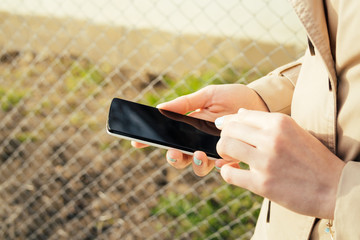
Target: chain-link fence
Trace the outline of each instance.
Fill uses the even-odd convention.
[[[286,0],[239,0],[235,1],[205,0],[198,1],[158,0],[81,1],[1,0],[0,5],[0,239],[250,239],[258,215],[261,198],[241,189],[225,184],[216,171],[202,178],[196,176],[191,169],[177,170],[167,165],[163,150],[152,148],[140,150],[131,148],[130,143],[107,135],[105,129],[108,107],[113,96],[153,105],[192,92],[209,84],[248,83],[276,67],[299,57],[304,47],[303,32]]]

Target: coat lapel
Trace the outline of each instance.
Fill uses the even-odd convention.
[[[322,58],[327,68],[330,80],[333,88],[336,92],[336,74],[334,62],[331,52],[327,24],[326,20],[324,4],[322,0],[288,0],[291,2],[296,13],[306,30],[309,38]]]

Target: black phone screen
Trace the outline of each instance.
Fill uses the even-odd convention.
[[[169,148],[173,148],[192,153],[198,150],[205,152],[209,157],[216,158],[220,158],[216,151],[216,145],[220,137],[220,130],[218,130],[213,122],[195,118],[188,116],[140,104],[117,98],[114,98],[111,103],[108,120],[108,131],[110,134],[123,136],[129,139],[138,140],[143,142],[152,143]]]

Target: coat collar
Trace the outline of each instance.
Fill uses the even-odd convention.
[[[336,89],[336,74],[334,61],[333,57],[331,53],[328,30],[327,22],[326,18],[324,2],[321,0],[289,0],[292,4],[295,11],[298,17],[307,31],[309,39],[310,39],[315,47],[322,58],[327,67],[330,79],[332,83],[334,89]]]

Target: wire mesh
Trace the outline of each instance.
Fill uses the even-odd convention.
[[[129,142],[106,135],[105,127],[108,108],[112,97],[119,97],[155,106],[159,103],[197,90],[211,84],[239,83],[246,84],[262,76],[274,68],[299,57],[304,49],[304,33],[287,2],[283,0],[229,1],[225,3],[219,0],[185,1],[146,1],[142,0],[130,1],[81,1],[4,0],[0,4],[0,234],[2,239],[249,239],[252,235],[262,198],[245,190],[225,184],[216,170],[201,178],[196,176],[191,169],[175,170],[165,162],[165,151],[151,147],[141,150],[132,148]]]

